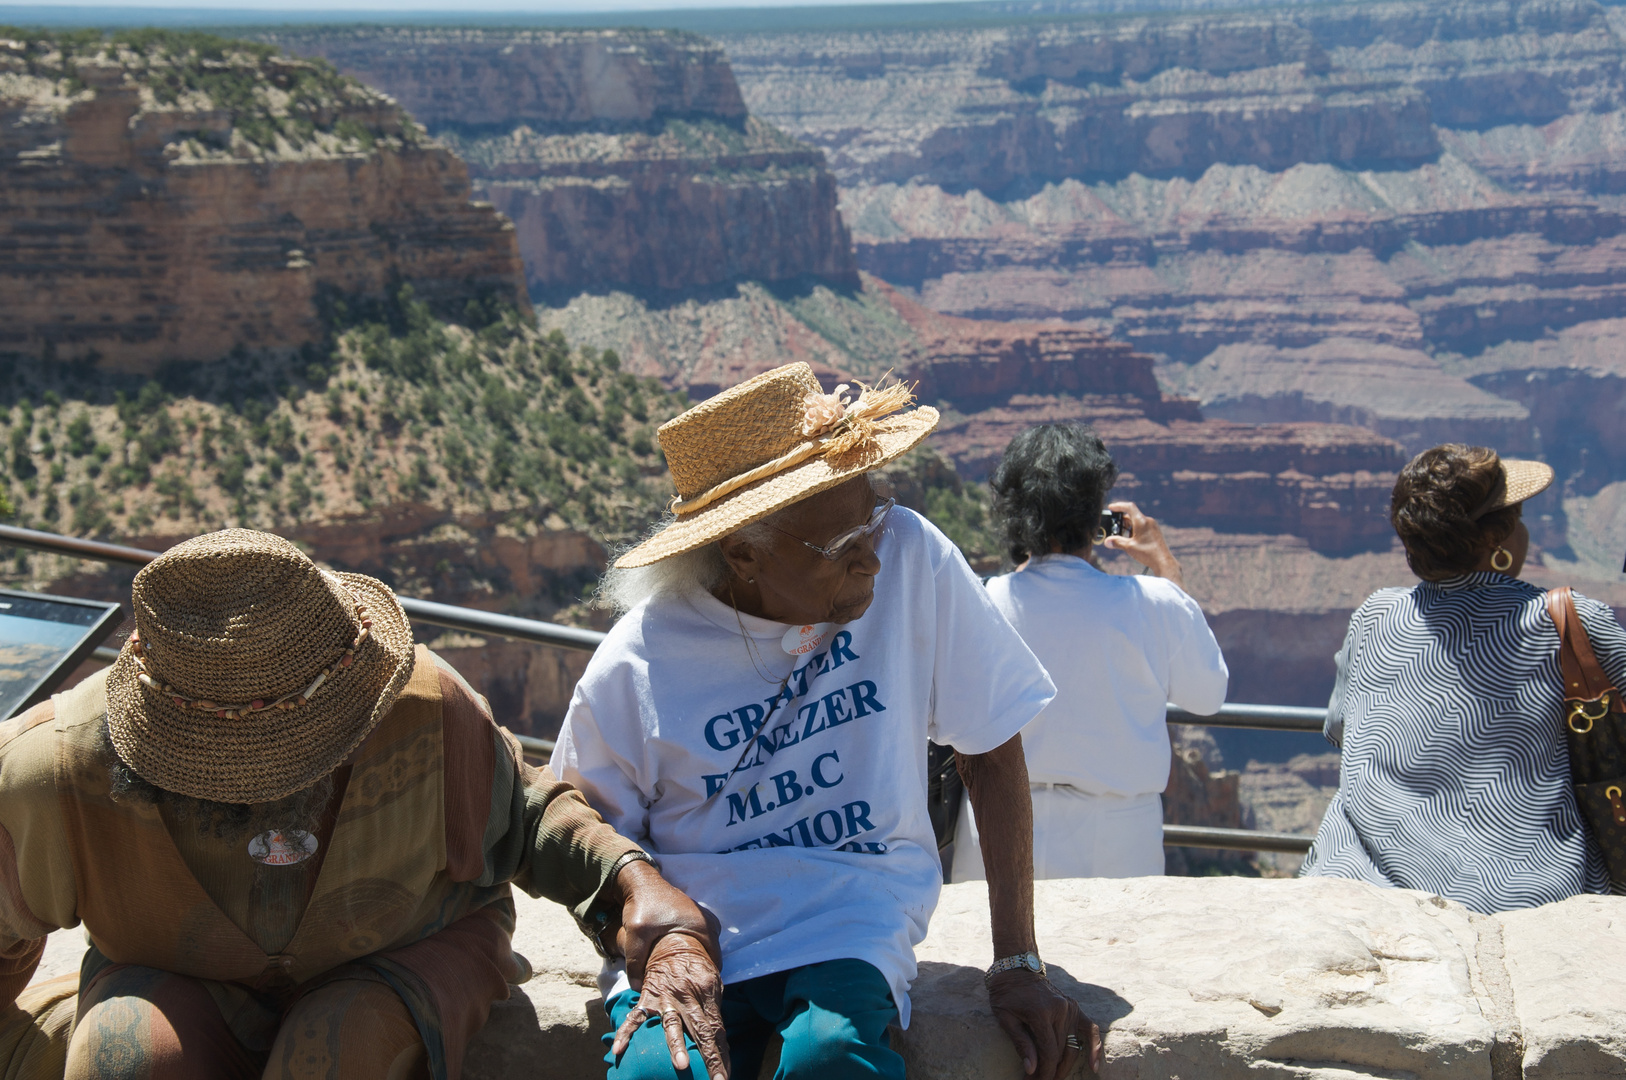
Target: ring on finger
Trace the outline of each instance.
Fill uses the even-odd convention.
[[[1076,1035],[1071,1034],[1066,1037],[1066,1044],[1070,1049],[1079,1050],[1083,1049]]]

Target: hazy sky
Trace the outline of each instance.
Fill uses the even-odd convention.
[[[733,7],[749,8],[819,6],[912,2],[918,0],[236,0],[128,0],[24,0],[31,7],[243,8],[271,11],[330,11],[336,8],[359,11],[410,11],[519,12],[537,15],[573,12],[657,10]]]

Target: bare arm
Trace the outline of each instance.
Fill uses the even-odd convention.
[[[979,755],[955,755],[977,821],[989,892],[995,958],[1038,951],[1034,927],[1033,851],[1032,807],[1028,775],[1019,734],[995,750]],[[1058,1080],[1071,1074],[1081,1051],[1087,1051],[1091,1071],[1099,1070],[1101,1046],[1099,1031],[1074,1002],[1037,973],[1020,969],[999,973],[989,980],[990,1003],[997,1019],[1023,1059],[1024,1071],[1038,1080]]]
[[[1119,536],[1107,537],[1103,546],[1123,551],[1148,568],[1149,573],[1169,580],[1184,591],[1184,586],[1181,566],[1170,550],[1157,521],[1146,515],[1132,502],[1116,502],[1109,504],[1108,509],[1122,512],[1132,532],[1128,537]]]
[[[979,828],[981,848],[988,882],[994,951],[996,958],[1037,950],[1033,921],[1032,806],[1028,776],[1019,734],[991,752],[971,756],[956,754],[956,763],[966,787]]]

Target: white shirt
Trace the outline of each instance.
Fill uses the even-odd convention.
[[[740,613],[705,593],[652,597],[621,618],[595,653],[576,690],[551,760],[556,775],[578,786],[611,825],[657,856],[664,877],[719,917],[725,983],[837,958],[867,960],[887,978],[905,1026],[909,1018],[908,986],[916,973],[912,947],[923,938],[941,887],[941,869],[926,805],[928,738],[972,755],[1004,744],[1038,713],[1055,691],[1038,662],[999,613],[954,546],[934,526],[901,507],[893,511],[876,547],[881,563],[872,604],[862,619],[826,630],[816,651],[794,658],[782,645],[791,627]],[[607,995],[626,986],[624,975],[607,982]]]
[[[1021,570],[988,581],[991,598],[1044,665],[1058,687],[1054,700],[1021,732],[1031,781],[1070,785],[1092,795],[1131,796],[1162,792],[1168,781],[1171,752],[1166,722],[1166,702],[1200,714],[1211,714],[1224,702],[1228,681],[1227,665],[1198,604],[1173,583],[1157,576],[1109,576],[1074,555],[1052,555],[1034,558]]]

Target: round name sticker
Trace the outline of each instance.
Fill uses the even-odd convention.
[[[252,838],[248,843],[249,855],[256,861],[269,866],[285,866],[297,864],[314,854],[319,846],[316,836],[302,830],[267,831]]]
[[[787,631],[782,640],[782,646],[785,652],[793,656],[800,656],[808,654],[818,648],[824,637],[832,627],[832,623],[818,623],[809,625],[793,626]]]

